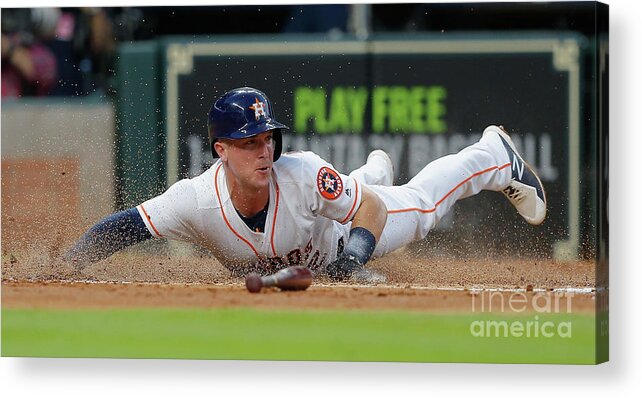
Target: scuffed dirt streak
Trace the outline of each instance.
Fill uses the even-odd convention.
[[[156,307],[222,307],[245,306],[261,308],[368,309],[397,309],[427,311],[470,311],[472,294],[467,290],[480,288],[525,289],[591,288],[595,286],[595,262],[560,262],[536,259],[490,259],[418,258],[402,250],[384,258],[372,261],[369,266],[387,275],[389,281],[385,286],[366,287],[343,284],[332,284],[323,277],[316,277],[312,287],[304,292],[280,292],[273,290],[254,295],[245,291],[242,278],[234,277],[211,256],[196,256],[142,255],[134,251],[120,253],[78,272],[67,264],[57,260],[57,254],[47,250],[33,250],[21,253],[2,252],[2,307],[54,307],[58,308],[151,306]],[[586,294],[575,297],[573,304],[577,310],[592,311],[595,305],[594,294]]]
[[[4,308],[122,308],[145,307],[180,308],[215,308],[248,307],[262,309],[366,310],[395,310],[445,313],[460,312],[480,312],[482,299],[488,308],[489,296],[482,298],[481,293],[466,291],[442,291],[409,287],[397,288],[386,286],[369,287],[340,285],[328,286],[313,286],[303,292],[282,292],[275,289],[269,289],[257,294],[249,294],[241,283],[227,285],[179,284],[108,283],[64,282],[8,282],[3,283],[2,299]],[[569,306],[565,295],[560,296],[561,310],[576,313],[593,313],[595,305],[594,294],[573,295]],[[500,293],[504,298],[492,297],[492,312],[509,312],[509,293]],[[543,293],[528,292],[525,310],[531,313],[534,295]],[[553,293],[550,300],[557,300]]]

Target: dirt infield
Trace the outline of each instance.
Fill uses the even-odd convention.
[[[461,260],[449,258],[417,258],[402,252],[371,262],[370,266],[388,276],[388,284],[378,286],[362,286],[346,284],[333,284],[323,278],[316,278],[311,288],[305,292],[280,292],[272,290],[259,294],[249,294],[244,288],[242,279],[234,277],[212,257],[170,257],[166,255],[143,256],[132,252],[118,254],[79,273],[73,272],[67,265],[54,261],[55,253],[31,251],[26,254],[3,253],[2,270],[2,307],[57,308],[157,307],[232,307],[342,309],[396,309],[444,312],[470,311],[473,298],[481,293],[499,290],[504,297],[518,290],[531,297],[542,292],[573,292],[573,311],[592,312],[595,306],[595,264],[591,262],[559,262],[533,259]]]
[[[249,294],[241,284],[234,285],[109,283],[62,282],[3,282],[2,305],[6,308],[120,308],[143,307],[188,307],[197,308],[247,307],[267,309],[318,309],[391,310],[445,312],[465,312],[480,311],[480,300],[491,301],[496,312],[502,312],[501,302],[507,309],[510,292],[499,292],[503,297],[488,296],[484,299],[481,292],[426,289],[414,287],[398,288],[386,286],[377,287],[337,285],[333,286],[314,286],[304,292],[284,292],[270,290],[257,294]],[[593,312],[595,304],[593,294],[573,294],[571,312]],[[526,302],[530,304],[539,292],[525,292]],[[560,296],[561,305],[566,305],[566,296]],[[531,305],[525,310],[533,310]]]

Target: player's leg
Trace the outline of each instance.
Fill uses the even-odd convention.
[[[506,139],[497,126],[489,126],[480,140],[456,154],[445,156],[430,163],[405,185],[397,187],[388,187],[374,186],[370,187],[384,200],[388,209],[388,219],[381,238],[375,251],[375,256],[379,256],[422,238],[448,213],[456,201],[476,194],[483,190],[503,191],[515,182],[511,166],[513,157],[511,153],[512,148],[505,145]]]
[[[387,153],[382,150],[374,150],[369,155],[365,164],[352,172],[349,175],[361,183],[369,185],[376,185],[391,186],[394,179],[393,167],[392,162]]]

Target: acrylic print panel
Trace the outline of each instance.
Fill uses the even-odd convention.
[[[599,3],[488,3],[146,7],[81,9],[3,9],[3,37],[12,43],[3,59],[2,138],[2,350],[3,356],[72,357],[595,364],[608,360],[608,96],[608,7]],[[35,82],[26,78],[15,57],[56,64]],[[541,225],[533,226],[517,211],[540,214],[545,191],[547,214]],[[502,146],[497,132],[481,136],[488,125],[504,125],[512,145]],[[280,160],[258,153],[281,147]],[[80,49],[73,41],[84,34],[91,44]]]

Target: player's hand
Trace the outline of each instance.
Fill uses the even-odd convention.
[[[372,270],[364,268],[356,259],[350,256],[340,256],[339,258],[327,266],[326,271],[330,278],[336,281],[350,280],[359,283],[382,283],[386,281],[386,277]]]
[[[353,272],[362,268],[364,268],[352,257],[345,256],[341,256],[327,266],[326,271],[328,275],[331,279],[339,281],[344,280],[351,276]]]

